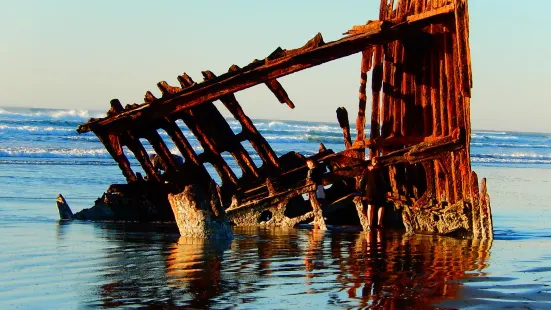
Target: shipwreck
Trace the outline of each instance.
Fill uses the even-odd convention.
[[[477,174],[470,168],[470,105],[472,78],[469,43],[469,20],[467,0],[381,0],[378,19],[353,27],[340,40],[325,42],[320,33],[298,49],[277,49],[266,57],[242,67],[232,64],[227,72],[217,75],[210,71],[202,71],[204,81],[196,82],[186,73],[177,77],[180,85],[174,86],[161,81],[157,85],[163,95],[158,98],[148,91],[142,104],[123,105],[115,98],[105,118],[91,119],[77,128],[78,133],[94,132],[117,163],[129,184],[112,185],[92,209],[61,216],[66,218],[159,221],[176,222],[182,235],[200,237],[231,237],[230,225],[293,226],[300,223],[309,223],[322,230],[329,225],[357,225],[367,231],[365,202],[357,196],[359,179],[364,173],[370,158],[376,157],[384,167],[384,176],[390,187],[384,198],[391,211],[386,219],[390,226],[402,227],[409,232],[455,234],[475,238],[492,238],[492,219],[485,178],[479,183]],[[233,94],[262,83],[271,90],[279,102],[286,104],[292,109],[294,104],[277,78],[361,52],[358,112],[355,120],[356,138],[352,142],[348,114],[345,109],[336,107],[336,117],[343,132],[344,151],[335,152],[321,145],[318,153],[309,157],[293,152],[278,156],[241,107]],[[323,184],[332,186],[326,190],[328,203],[321,206],[314,194],[315,184],[306,180],[308,158],[326,166],[329,171],[323,175]],[[184,135],[179,120],[183,122],[201,145],[203,152],[198,154]],[[226,108],[242,127],[241,133],[234,133],[219,110]],[[123,147],[131,151],[143,168],[145,178],[133,171]],[[183,162],[171,153],[158,130],[164,130],[179,151]],[[231,154],[243,172],[239,179],[222,156],[224,152]],[[243,144],[249,141],[263,163],[257,167]],[[154,150],[162,167],[152,161],[140,139],[146,139]],[[215,184],[204,164],[212,164],[221,181],[221,185]],[[366,135],[366,104],[371,103],[370,130]],[[370,92],[367,86],[367,75],[372,74]],[[60,196],[58,206],[67,205]]]

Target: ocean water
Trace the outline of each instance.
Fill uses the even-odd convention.
[[[234,229],[235,239],[230,242],[208,243],[180,238],[174,228],[161,225],[140,226],[109,223],[59,222],[55,201],[56,195],[62,192],[74,211],[91,206],[110,184],[125,182],[119,169],[93,134],[77,135],[76,125],[102,113],[88,111],[14,108],[0,108],[0,309],[140,308],[150,306],[196,308],[284,309],[289,308],[409,308],[413,309],[448,308],[496,308],[551,309],[551,134],[480,130],[473,130],[471,149],[473,168],[480,176],[487,177],[494,219],[495,238],[491,243],[434,236],[405,236],[397,232],[385,231],[371,234],[347,231],[314,232],[307,229]],[[341,129],[334,123],[264,120],[254,121],[279,156],[292,150],[308,155],[315,153],[321,142],[335,151],[343,150]],[[202,149],[184,127],[184,132],[198,152]],[[229,121],[233,131],[240,132],[240,125],[234,121]],[[137,161],[127,152],[136,171],[140,171]],[[226,157],[238,176],[239,168]]]

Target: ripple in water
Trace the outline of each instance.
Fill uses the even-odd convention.
[[[206,242],[202,240],[181,238],[169,227],[145,228],[153,232],[144,233],[144,228],[109,224],[83,224],[75,222],[58,226],[57,236],[53,239],[37,237],[29,241],[29,247],[22,257],[13,256],[15,244],[5,240],[1,244],[5,250],[0,270],[18,270],[0,277],[7,286],[0,295],[4,305],[45,306],[65,305],[72,307],[134,307],[150,306],[202,308],[310,308],[343,307],[406,308],[423,309],[440,302],[461,298],[461,284],[453,281],[475,278],[483,274],[487,264],[491,243],[434,236],[406,236],[394,232],[360,233],[273,229],[234,229],[235,237],[231,242]],[[13,226],[8,230],[15,235],[28,233]],[[28,290],[37,285],[41,288],[34,294]]]

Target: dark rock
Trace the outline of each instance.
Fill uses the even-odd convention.
[[[72,220],[73,218],[73,214],[69,206],[64,198],[61,194],[59,194],[56,200],[56,202],[60,217],[61,220]]]
[[[71,219],[93,221],[132,221],[153,222],[157,221],[164,222],[174,222],[174,216],[168,202],[166,191],[161,187],[157,185],[144,182],[138,182],[129,184],[112,184],[103,195],[96,200],[93,207],[84,209],[74,214],[71,211],[63,196],[59,195],[57,199],[57,206],[60,213],[60,219],[66,220]]]

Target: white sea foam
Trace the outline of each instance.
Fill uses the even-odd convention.
[[[515,158],[540,158],[551,159],[551,154],[543,154],[529,153],[525,153],[515,152],[517,153],[507,154],[499,154],[502,156],[507,156]]]
[[[6,125],[0,125],[0,131],[7,132],[19,132],[42,133],[61,133],[74,132],[76,129],[69,128],[65,128],[50,126],[36,126],[24,125],[20,126]]]
[[[470,159],[474,163],[489,163],[512,164],[551,164],[551,159],[536,159],[514,158],[482,158],[474,156]]]
[[[493,135],[478,133],[474,133],[470,135],[472,139],[486,139],[505,140],[516,140],[520,138],[518,136],[508,135],[501,135],[491,134]]]
[[[479,130],[475,131],[476,134],[489,135],[504,135],[508,134],[507,132],[491,131],[477,131]]]
[[[275,143],[293,143],[302,142],[306,143],[319,142],[326,142],[330,143],[335,142],[341,142],[343,141],[341,137],[328,136],[318,135],[304,134],[299,135],[264,135],[266,140]]]
[[[76,136],[67,136],[62,138],[65,139],[75,141],[83,141],[98,142],[99,144],[99,139],[95,136],[91,136],[80,135]]]
[[[488,135],[484,137],[489,139],[506,140],[516,140],[520,138],[516,136],[506,136],[492,135]]]
[[[479,154],[473,153],[472,156],[482,156],[486,157],[505,158],[509,158],[507,157],[514,158],[546,158],[551,159],[551,154],[546,154],[530,152],[515,152],[513,153],[497,153],[483,154]]]
[[[176,147],[173,147],[169,149],[172,154],[180,155],[181,154],[178,148]],[[203,152],[203,148],[200,146],[194,146],[193,148],[196,153],[200,153]],[[153,153],[154,151],[151,149],[146,151],[148,151],[148,153]]]
[[[15,158],[11,157],[10,159],[0,159],[0,164],[9,165],[11,164],[16,165],[52,165],[83,166],[93,165],[110,166],[117,164],[111,159],[80,159],[76,160],[72,158],[54,158],[50,159],[46,158],[33,158],[27,159]]]
[[[79,158],[109,158],[110,156],[106,150],[102,148],[100,149],[90,149],[46,148],[24,147],[0,147],[0,157],[20,157],[43,158],[72,158],[70,157]]]
[[[517,143],[499,143],[479,142],[471,142],[471,146],[476,147],[490,147],[511,148],[551,148],[551,144],[545,145],[547,144],[539,144]]]
[[[282,121],[272,121],[270,122],[260,122],[255,124],[259,131],[266,130],[280,131],[297,132],[310,132],[314,131],[319,132],[342,132],[341,128],[337,125],[318,124],[312,123],[313,124],[300,123],[289,123]]]
[[[64,110],[60,111],[54,112],[50,114],[52,117],[57,119],[62,118],[74,118],[76,117],[85,119],[90,118],[90,114],[88,110]]]
[[[472,161],[476,163],[516,163],[549,164],[551,163],[551,154],[532,153],[517,152],[513,153],[502,153],[480,154],[472,153],[471,156]]]
[[[105,115],[102,113],[97,111],[91,112],[85,109],[80,110],[78,109],[53,109],[31,108],[0,108],[0,115],[5,117],[20,118],[47,119],[55,119],[62,120],[60,119],[73,120],[86,120],[92,117],[102,117]]]

